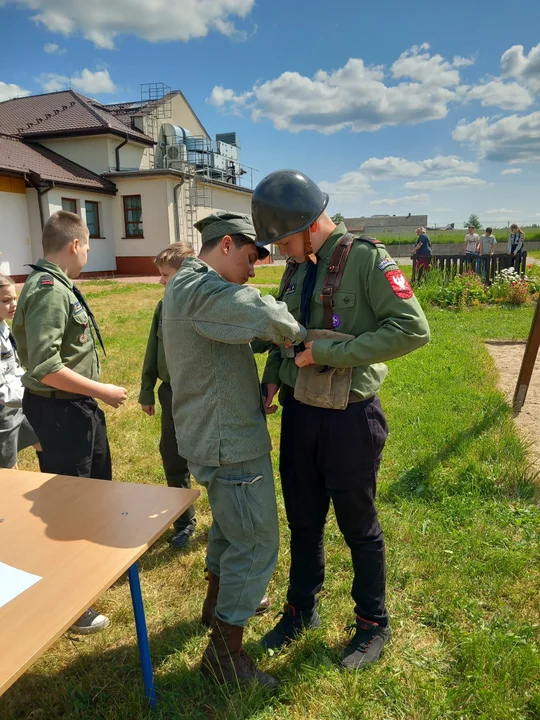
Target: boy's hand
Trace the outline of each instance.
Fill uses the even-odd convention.
[[[277,411],[278,407],[277,405],[272,403],[273,399],[278,391],[278,384],[268,383],[266,386],[266,394],[264,394],[264,407],[266,414],[272,414]]]
[[[117,408],[124,403],[127,397],[127,391],[125,388],[111,384],[103,384],[103,389],[99,396],[99,398],[112,407]]]
[[[312,352],[312,348],[313,342],[305,342],[305,350],[297,355],[296,354],[295,363],[298,367],[304,367],[316,364],[313,358]]]
[[[141,404],[141,410],[145,413],[150,416],[154,416],[155,414],[155,405],[145,405]]]

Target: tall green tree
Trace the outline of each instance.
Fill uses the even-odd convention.
[[[479,230],[482,226],[480,221],[477,215],[472,213],[469,217],[468,221],[464,223],[464,227],[467,228],[472,225],[473,227],[474,225],[475,230]]]
[[[344,217],[341,213],[337,213],[331,217],[331,219],[336,225],[341,223],[343,222],[345,218]]]

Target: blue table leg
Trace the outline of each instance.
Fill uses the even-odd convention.
[[[149,644],[138,570],[137,564],[135,562],[128,570],[128,574],[136,628],[139,649],[142,669],[145,692],[151,707],[155,707],[157,703]]]

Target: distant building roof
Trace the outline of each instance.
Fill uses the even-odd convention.
[[[343,219],[348,231],[361,231],[367,228],[380,228],[400,226],[408,226],[415,227],[427,225],[427,215],[390,216],[388,215],[377,215],[369,217],[349,218]]]
[[[70,186],[79,186],[101,192],[113,193],[117,190],[115,184],[83,167],[52,151],[36,143],[29,144],[24,142],[19,138],[0,134],[0,172],[5,171],[15,173],[35,174],[41,180],[51,181]]]
[[[133,140],[152,146],[155,142],[143,133],[128,126],[99,103],[72,90],[58,92],[12,99],[0,103],[0,132],[9,135],[15,135],[30,139],[43,139],[47,137],[56,137],[91,134],[110,133],[123,137],[127,135]]]

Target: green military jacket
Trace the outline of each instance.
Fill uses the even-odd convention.
[[[163,304],[163,340],[173,393],[173,412],[180,455],[197,464],[216,467],[226,464],[248,461],[266,454],[271,448],[255,359],[249,343],[256,338],[276,343],[301,342],[307,332],[289,313],[285,304],[268,295],[263,297],[257,288],[229,283],[199,258],[187,258],[166,287]]]
[[[21,292],[12,328],[21,362],[26,371],[22,379],[23,385],[30,390],[41,392],[51,391],[51,387],[41,382],[45,376],[66,367],[91,380],[99,380],[100,368],[93,335],[87,313],[73,292],[73,281],[54,263],[41,259],[36,263],[48,272],[34,271],[29,275]]]
[[[158,379],[166,383],[170,383],[170,377],[166,363],[163,341],[162,316],[162,310],[163,300],[160,300],[155,309],[150,329],[142,371],[141,386],[139,397],[139,403],[142,405],[155,405],[155,398],[154,389]]]
[[[345,341],[315,340],[312,347],[313,358],[317,364],[331,367],[354,368],[351,391],[360,399],[366,399],[377,393],[387,373],[384,362],[415,350],[429,341],[429,329],[426,318],[407,281],[382,244],[356,238],[349,254],[339,289],[333,296],[333,323],[335,331],[353,335],[355,339]],[[323,329],[324,325],[321,291],[333,251],[347,231],[343,222],[331,234],[317,253],[318,262],[315,288],[312,296],[310,329]],[[298,372],[294,359],[281,359],[279,349],[271,349],[262,382],[294,387]],[[300,303],[307,262],[298,265],[286,288],[282,288],[283,299],[292,315],[301,322]]]

